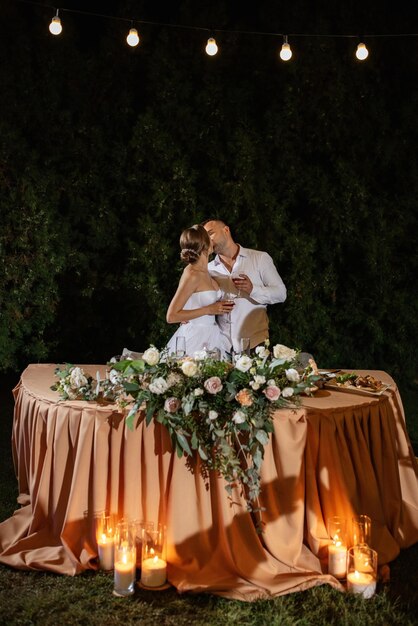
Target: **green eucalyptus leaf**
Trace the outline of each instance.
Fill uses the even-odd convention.
[[[176,434],[177,440],[180,445],[185,452],[190,456],[192,456],[192,452],[186,437],[181,433],[177,432]]]

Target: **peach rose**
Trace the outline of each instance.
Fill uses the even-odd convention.
[[[245,389],[240,390],[235,396],[235,400],[242,406],[251,406],[253,403],[253,399],[251,393],[249,389],[243,388]]]

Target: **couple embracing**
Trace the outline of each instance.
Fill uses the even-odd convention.
[[[167,310],[167,322],[182,324],[167,345],[170,354],[176,351],[176,338],[183,335],[186,340],[186,355],[193,356],[196,351],[219,348],[223,359],[229,353],[242,351],[241,339],[249,337],[251,349],[268,339],[267,305],[286,301],[286,288],[270,256],[265,252],[242,247],[233,240],[229,226],[221,220],[210,219],[201,224],[183,230],[180,238],[181,258],[186,265],[175,294]],[[215,258],[209,263],[209,256],[215,252]]]

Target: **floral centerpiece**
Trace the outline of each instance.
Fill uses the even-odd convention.
[[[249,356],[245,354],[236,357],[233,363],[215,360],[204,351],[191,357],[178,359],[152,346],[145,351],[141,359],[129,359],[108,364],[111,369],[107,378],[101,381],[98,373],[95,379],[80,368],[68,365],[63,369],[57,368],[56,373],[60,380],[51,388],[58,391],[63,399],[81,399],[90,400],[103,398],[116,402],[127,410],[126,424],[130,429],[134,428],[136,417],[144,414],[147,425],[153,420],[165,425],[170,435],[178,456],[198,454],[204,469],[217,471],[225,478],[227,491],[231,494],[234,485],[240,485],[249,510],[253,510],[260,492],[260,470],[266,444],[273,429],[273,412],[282,407],[295,408],[300,402],[300,393],[310,394],[319,378],[314,362],[302,369],[297,365],[298,351],[279,344],[270,349],[267,341]]]

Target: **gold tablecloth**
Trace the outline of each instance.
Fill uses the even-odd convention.
[[[395,559],[401,549],[418,541],[418,469],[406,430],[401,400],[394,381],[384,372],[369,372],[392,385],[381,397],[360,396],[337,391],[320,390],[314,398],[305,398],[298,411],[278,410],[274,418],[274,432],[266,448],[262,471],[263,534],[257,533],[255,520],[245,509],[245,503],[237,491],[229,499],[223,479],[214,473],[203,479],[198,467],[173,453],[166,430],[158,424],[148,426],[139,418],[133,432],[125,427],[124,418],[114,405],[68,401],[59,403],[57,393],[52,391],[55,364],[29,365],[16,388],[12,448],[18,483],[20,508],[0,525],[0,562],[22,569],[41,569],[72,575],[97,566],[94,532],[94,512],[105,509],[126,517],[164,522],[167,528],[168,580],[180,591],[206,591],[227,597],[249,600],[292,592],[327,583],[341,589],[340,583],[327,573],[327,546],[326,519],[336,514],[351,520],[352,514],[367,513],[372,519],[372,546],[378,551],[380,565]],[[103,366],[84,366],[91,374]]]

